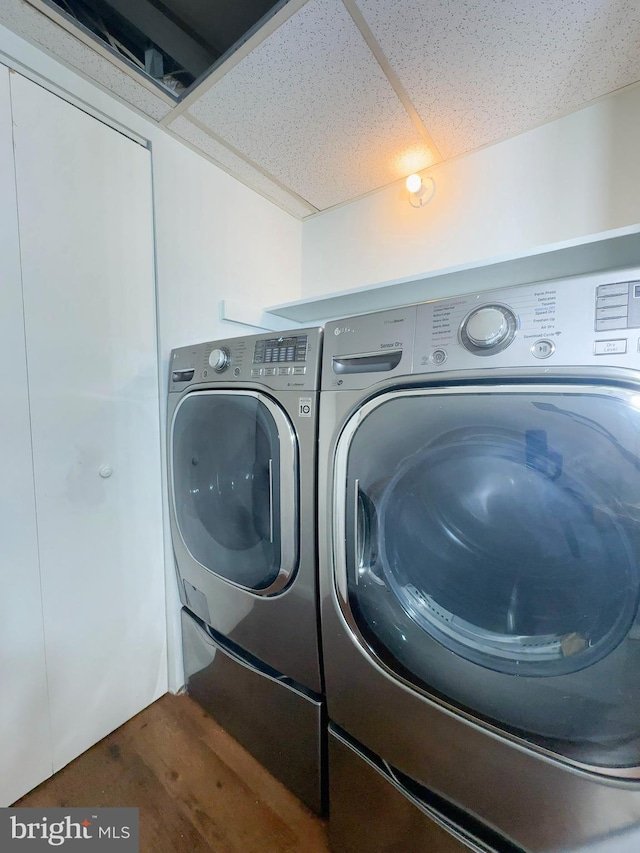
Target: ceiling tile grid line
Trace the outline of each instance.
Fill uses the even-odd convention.
[[[396,0],[391,4],[383,0],[354,0],[445,159],[515,135],[579,108],[585,103],[640,79],[640,4],[635,0],[537,0],[533,4],[516,0]]]
[[[188,110],[191,105],[198,100],[257,47],[275,31],[298,12],[309,0],[289,0],[286,4],[238,49],[220,65],[199,81],[193,90],[184,96],[181,100],[161,122],[161,124],[168,124]]]
[[[316,208],[265,170],[258,164],[252,161],[247,157],[223,139],[219,137],[209,128],[204,125],[194,115],[182,116],[197,127],[218,145],[229,151],[232,156],[241,160],[249,167],[257,172],[274,185],[278,187],[285,192],[291,197],[296,199],[307,208],[311,212],[315,212],[319,209]]]
[[[161,119],[171,108],[162,97],[144,86],[113,62],[113,57],[106,57],[75,35],[69,32],[51,17],[23,0],[0,0],[0,23],[15,33],[100,85],[111,93],[155,120]]]
[[[178,116],[165,130],[178,140],[209,160],[228,174],[246,185],[297,218],[301,220],[319,211],[289,190],[267,176],[258,168],[249,163],[243,156],[235,153],[226,145],[215,139],[210,132],[202,128],[195,121],[184,116]]]
[[[320,210],[360,195],[432,164],[437,159],[417,130],[341,0],[311,0],[189,108],[189,114]]]
[[[375,38],[372,32],[354,0],[343,0],[344,5],[355,23],[392,87],[406,110],[419,133],[421,133],[430,149],[436,157],[435,163],[442,161],[442,156],[422,119],[413,105],[402,84]]]

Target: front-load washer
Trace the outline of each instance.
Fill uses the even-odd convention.
[[[640,824],[640,269],[571,278],[446,299],[328,323],[325,327],[319,446],[321,616],[328,711],[331,722],[330,776],[331,804],[338,807],[332,835],[335,851],[383,850],[370,838],[359,848],[343,795],[350,772],[392,786],[443,827],[459,826],[458,839],[472,849],[542,851],[573,849]]]
[[[200,702],[275,775],[316,811],[322,811],[324,728],[318,618],[316,532],[316,459],[319,373],[322,333],[317,327],[203,343],[173,350],[170,364],[168,418],[170,521],[180,593],[184,607],[182,616],[185,668],[189,693]]]

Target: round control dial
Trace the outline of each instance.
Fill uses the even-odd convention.
[[[479,355],[490,355],[505,349],[512,341],[515,335],[517,323],[514,313],[506,306],[493,304],[479,307],[470,312],[463,321],[460,328],[460,337],[462,345],[469,351]]]
[[[223,372],[230,363],[230,352],[225,348],[214,348],[209,355],[209,365],[217,372]]]

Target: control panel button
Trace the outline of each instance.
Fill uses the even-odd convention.
[[[289,367],[279,367],[277,370],[277,374],[280,375],[289,375],[291,368]]]
[[[306,367],[294,367],[293,370],[293,374],[296,375],[305,375],[306,373]]]
[[[597,309],[615,306],[628,306],[629,299],[628,292],[623,293],[625,294],[609,296],[600,296],[597,298],[596,305]]]
[[[230,360],[230,352],[225,348],[214,348],[208,357],[209,365],[217,372],[223,372],[229,364]]]
[[[627,327],[627,321],[626,316],[622,318],[604,319],[596,319],[595,331],[604,331],[616,329],[623,329]]]
[[[253,368],[251,371],[251,377],[254,378],[264,375],[264,369],[260,368]]]
[[[430,358],[433,364],[438,365],[443,365],[447,358],[447,354],[445,350],[441,349],[437,349],[432,352]]]
[[[597,320],[611,318],[626,318],[628,311],[626,302],[624,305],[597,308],[596,316]]]
[[[627,339],[616,339],[616,340],[594,341],[594,355],[623,354],[627,351]]]
[[[620,283],[597,286],[597,297],[628,294],[629,287],[628,282]]]
[[[265,368],[264,371],[264,375],[267,376],[274,376],[276,373],[276,368],[270,367],[272,368]]]
[[[537,341],[533,344],[530,350],[534,357],[540,359],[545,359],[551,356],[555,351],[555,344],[547,339]]]
[[[514,339],[517,327],[517,322],[514,313],[506,306],[493,304],[481,306],[470,312],[462,322],[460,328],[460,340],[464,347],[471,352],[480,355],[490,355],[506,348]]]

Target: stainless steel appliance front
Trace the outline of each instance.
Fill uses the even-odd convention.
[[[452,803],[499,834],[496,848],[546,851],[575,846],[640,822],[640,511],[640,365],[637,330],[602,325],[600,301],[618,288],[633,301],[640,270],[631,270],[458,297],[340,321],[326,325],[320,433],[320,546],[322,622],[329,717],[349,736],[417,784]]]
[[[289,735],[271,706],[273,690],[283,690],[283,708],[299,701],[300,713],[291,717],[293,727],[318,716],[323,705],[319,644],[316,531],[316,463],[321,329],[311,327],[279,335],[267,334],[204,343],[172,351],[169,381],[168,430],[170,521],[181,600],[188,610],[182,618],[186,633],[199,635],[189,620],[195,619],[211,629],[211,644],[229,642],[236,660],[244,656],[246,667],[237,673],[263,670],[264,690],[252,676],[252,699],[248,704],[242,678],[230,678],[224,650],[203,665],[199,678],[192,659],[185,663],[193,683],[212,685],[211,700],[202,704],[228,720],[245,721],[234,733],[252,750],[256,740],[245,736],[250,730],[268,732],[272,755],[281,755],[281,777],[286,783],[301,777],[287,770],[298,744],[314,744],[295,761],[306,763],[313,781],[297,791],[313,809],[322,810],[322,768],[318,758],[325,750],[317,720],[298,738]],[[237,716],[228,710],[236,705]]]

